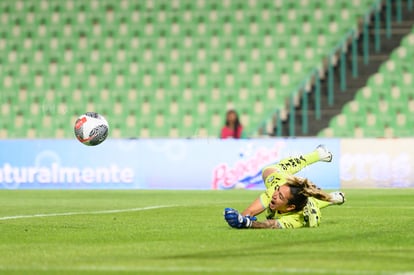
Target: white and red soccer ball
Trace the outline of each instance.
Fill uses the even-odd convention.
[[[94,146],[98,145],[104,141],[108,137],[109,126],[107,120],[101,115],[95,112],[88,112],[78,117],[75,123],[74,129],[75,135],[78,140],[85,145],[90,146]]]

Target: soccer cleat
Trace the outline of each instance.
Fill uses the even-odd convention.
[[[318,145],[316,149],[317,153],[318,152],[320,159],[320,161],[329,162],[333,161],[332,160],[332,153],[323,145]]]
[[[335,191],[330,193],[331,199],[332,204],[340,205],[344,203],[346,201],[345,199],[345,195],[344,193],[339,191]]]

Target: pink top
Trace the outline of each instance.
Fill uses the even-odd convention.
[[[221,133],[220,138],[224,139],[229,138],[234,138],[234,133],[233,129],[226,126],[224,126],[221,131]],[[236,138],[241,138],[241,135],[243,130],[242,126],[239,126],[237,130],[237,133]]]

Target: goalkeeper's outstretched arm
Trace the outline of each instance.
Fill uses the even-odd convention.
[[[281,229],[282,227],[277,219],[271,220],[269,219],[261,222],[257,221],[256,217],[252,216],[244,215],[240,214],[236,209],[230,208],[225,208],[224,213],[224,217],[227,222],[231,227],[241,229],[241,228],[264,229]]]
[[[260,197],[259,197],[251,203],[242,213],[243,216],[256,216],[263,212],[265,209],[260,199]]]
[[[251,228],[258,229],[282,229],[282,228],[277,220],[272,220],[268,219],[270,220],[260,221],[262,222],[257,221],[253,221],[251,225]]]

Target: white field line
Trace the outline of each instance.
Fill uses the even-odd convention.
[[[112,268],[104,265],[102,270],[99,266],[98,269],[81,267],[77,270],[75,267],[75,271],[96,271],[125,272],[148,272],[146,271],[166,273],[170,272],[174,273],[179,272],[202,273],[200,272],[213,273],[255,273],[288,274],[322,274],[355,275],[394,275],[394,272],[380,272],[365,270],[337,270],[318,268],[279,268],[281,267],[274,268],[246,267],[240,268],[236,267],[232,268],[198,267],[151,267],[123,268]]]
[[[113,213],[132,212],[142,211],[156,209],[175,207],[179,205],[157,205],[155,206],[150,206],[138,208],[119,209],[109,210],[86,211],[80,212],[75,212],[53,213],[46,213],[34,214],[24,215],[8,216],[0,217],[0,221],[3,220],[10,220],[17,219],[50,217],[63,216],[85,215],[90,214],[109,214]],[[230,201],[230,203],[239,203],[244,202],[246,201]],[[207,205],[212,205],[210,204],[204,204]],[[224,204],[222,205],[228,205],[226,204],[228,203]]]
[[[318,268],[289,268],[277,267],[273,268],[247,267],[237,268],[239,267],[229,268],[201,267],[193,266],[195,267],[153,267],[155,266],[148,267],[144,266],[133,268],[135,267],[130,268],[107,266],[81,266],[79,269],[75,268],[74,271],[96,271],[125,272],[147,272],[147,271],[164,273],[169,272],[184,272],[199,273],[203,272],[214,273],[229,273],[227,272],[236,273],[250,273],[295,274],[322,274],[355,275],[396,275],[394,271],[381,271],[379,274],[377,271],[363,270],[343,270],[339,269],[337,270]],[[405,272],[397,274],[400,275],[413,275],[413,273],[403,273]],[[68,271],[72,271],[69,267]]]
[[[288,274],[323,274],[354,275],[414,275],[413,271],[399,272],[389,271],[359,270],[338,269],[310,268],[290,268],[276,267],[272,268],[248,267],[219,268],[202,266],[181,266],[183,267],[175,266],[166,267],[148,266],[141,266],[131,267],[100,265],[101,266],[87,265],[89,266],[67,267],[68,266],[60,267],[56,266],[50,267],[41,267],[29,269],[18,267],[14,267],[0,266],[0,270],[25,271],[31,272],[36,271],[55,271],[78,272],[150,272],[173,273],[180,273],[184,272],[197,273],[255,273]]]
[[[52,213],[44,213],[36,214],[24,215],[8,216],[0,217],[0,220],[27,219],[25,218],[37,218],[48,217],[65,216],[84,215],[93,214],[109,214],[114,213],[133,212],[149,210],[174,207],[177,205],[156,205],[154,206],[150,206],[138,208],[117,209],[107,210],[86,211],[80,212],[74,212]]]
[[[345,208],[349,209],[353,208],[366,209],[414,209],[414,206],[351,206],[339,205],[340,208]]]

